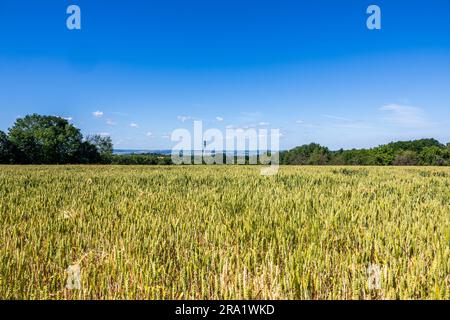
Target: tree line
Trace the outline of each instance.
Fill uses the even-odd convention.
[[[171,164],[171,156],[154,154],[118,155],[113,155],[113,144],[110,136],[90,135],[84,138],[80,130],[61,117],[32,114],[16,120],[14,124],[7,133],[0,131],[0,164],[114,164],[123,165],[140,164],[144,165]]]
[[[410,165],[437,166],[450,165],[450,142],[445,145],[434,139],[421,139],[419,140],[394,142],[369,149],[359,149],[331,151],[326,147],[313,143],[305,145],[286,151],[280,153],[280,164],[303,165],[373,165],[378,166],[393,165],[406,166]]]
[[[92,135],[84,138],[80,130],[61,117],[32,114],[16,120],[14,124],[7,133],[0,131],[0,164],[107,164],[130,165],[168,165],[172,164],[170,155],[154,154],[113,155],[113,142],[109,136]],[[450,142],[445,145],[434,139],[419,139],[421,140],[393,142],[370,149],[357,149],[332,151],[325,147],[315,143],[300,146],[287,151],[280,152],[280,164],[291,165],[435,165],[439,166],[450,165]]]
[[[108,163],[113,153],[113,145],[110,137],[105,137],[98,135],[88,136],[84,138],[79,129],[75,127],[65,119],[55,116],[44,116],[33,114],[16,120],[14,124],[9,130],[8,135],[0,130],[0,163],[7,164],[81,164]]]

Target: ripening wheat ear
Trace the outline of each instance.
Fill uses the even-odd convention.
[[[282,167],[275,177],[261,177],[258,166],[206,166],[129,166],[86,166],[0,167],[0,262],[0,299],[345,299],[450,299],[450,279],[447,266],[450,259],[448,181],[450,168],[332,167]]]

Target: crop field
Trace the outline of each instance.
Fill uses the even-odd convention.
[[[0,299],[450,299],[450,168],[392,167],[281,167],[278,176],[259,176],[259,167],[252,166],[0,166]]]

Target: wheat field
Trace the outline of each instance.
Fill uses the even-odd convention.
[[[0,299],[450,299],[450,168],[390,167],[281,167],[278,176],[260,176],[257,166],[0,166]],[[73,270],[78,270],[79,286],[73,287]]]

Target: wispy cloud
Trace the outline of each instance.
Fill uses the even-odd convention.
[[[228,125],[225,127],[226,129],[239,130],[257,129],[259,127],[255,124],[238,125],[230,124],[232,125]],[[270,123],[261,123],[263,124],[259,124],[259,126],[266,126]]]
[[[221,122],[225,119],[224,118],[219,116],[218,115],[215,119],[217,120],[215,121]]]
[[[114,126],[117,124],[111,119],[107,119],[106,122],[108,125]]]
[[[309,123],[303,120],[299,120],[301,119],[295,121],[296,123],[301,125],[301,127],[310,128],[321,128],[321,125],[312,123]]]
[[[194,120],[195,118],[191,116],[185,115],[181,115],[177,116],[177,119],[184,123],[185,122],[189,120]]]
[[[98,111],[92,112],[92,115],[97,118],[101,118],[104,114],[102,111],[96,110]]]
[[[148,137],[153,137],[154,136],[152,132],[147,132],[146,135]]]
[[[259,122],[259,126],[267,126],[271,123],[268,122],[265,122],[261,121],[263,122]]]
[[[322,114],[322,118],[323,117],[330,119],[341,121],[347,122],[351,122],[352,121],[351,119],[339,116],[332,115],[328,114]]]
[[[131,122],[130,127],[135,128],[139,128],[139,125],[136,123],[132,123]]]
[[[382,106],[379,110],[387,114],[383,119],[387,122],[394,125],[402,127],[411,128],[422,128],[430,125],[430,123],[424,111],[420,108],[406,105],[392,104],[387,104],[389,105]]]

